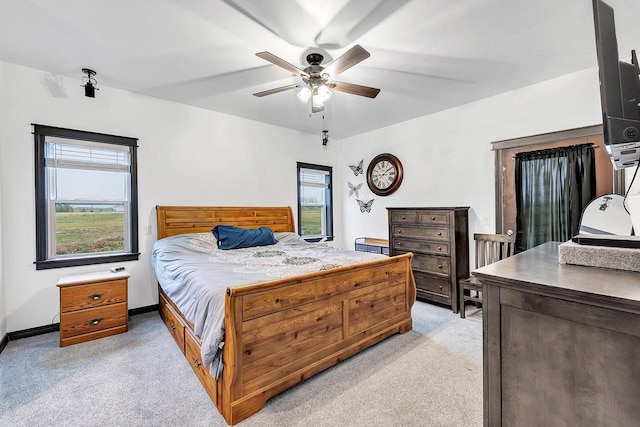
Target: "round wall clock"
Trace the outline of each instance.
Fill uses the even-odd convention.
[[[391,194],[397,190],[402,183],[403,175],[403,167],[398,158],[391,154],[387,153],[383,153],[375,157],[368,166],[367,173],[367,184],[373,193],[380,196],[386,196]]]

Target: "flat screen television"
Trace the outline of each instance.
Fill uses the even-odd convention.
[[[638,165],[640,157],[640,71],[635,51],[631,51],[631,64],[619,59],[613,8],[600,0],[593,0],[593,8],[595,29],[597,57],[600,85],[601,102],[603,117],[603,130],[605,146],[616,170]]]

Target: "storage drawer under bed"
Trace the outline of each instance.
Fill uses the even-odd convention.
[[[170,304],[161,293],[160,298],[159,310],[160,316],[179,347],[182,353],[185,354],[185,326],[179,316],[174,311]]]

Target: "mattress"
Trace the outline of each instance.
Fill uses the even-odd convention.
[[[383,255],[339,249],[302,240],[296,233],[274,233],[277,241],[274,245],[228,250],[220,250],[212,233],[183,234],[160,239],[153,246],[151,260],[158,282],[166,294],[180,310],[187,320],[194,325],[194,332],[201,340],[202,359],[205,366],[210,365],[212,375],[217,379],[222,369],[221,355],[224,342],[224,308],[226,288],[243,286],[316,272],[383,258]]]

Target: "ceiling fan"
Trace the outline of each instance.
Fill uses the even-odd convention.
[[[276,8],[274,2],[250,0],[221,0],[225,3],[291,45],[300,47],[317,46],[326,49],[334,49],[346,47],[368,32],[412,0],[278,0]],[[321,11],[317,6],[321,3]]]
[[[301,102],[306,103],[311,99],[312,103],[312,113],[323,111],[325,107],[324,103],[331,97],[333,90],[371,98],[375,98],[381,90],[376,88],[333,80],[334,77],[364,60],[370,56],[369,52],[359,45],[356,45],[325,67],[321,65],[324,58],[321,53],[311,53],[305,58],[310,65],[303,70],[268,52],[262,52],[256,53],[257,56],[300,76],[305,84],[293,84],[255,93],[256,97],[261,97],[297,88],[301,88],[297,96]]]

